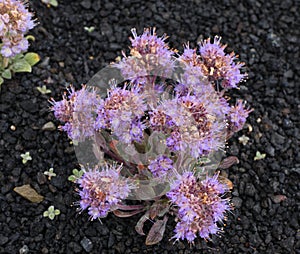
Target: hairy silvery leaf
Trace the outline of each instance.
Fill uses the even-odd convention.
[[[113,211],[114,215],[115,215],[121,218],[125,218],[130,217],[139,213],[143,211],[144,210],[136,210],[127,212],[118,210],[115,210]]]
[[[239,162],[238,158],[235,156],[230,156],[226,158],[220,163],[219,168],[222,169],[227,169],[233,165],[236,164],[240,163]]]
[[[167,213],[169,209],[169,204],[167,200],[158,200],[150,207],[149,211],[149,215],[152,220],[156,218],[157,216],[161,217],[165,215],[166,211]]]
[[[163,237],[165,230],[166,225],[168,218],[166,215],[163,220],[157,220],[153,225],[150,230],[146,239],[146,245],[152,245],[157,243],[160,242]]]
[[[135,227],[136,232],[141,235],[145,235],[145,233],[143,231],[144,224],[149,218],[149,211],[148,211],[140,218]]]

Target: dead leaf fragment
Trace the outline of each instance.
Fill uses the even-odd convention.
[[[163,237],[166,225],[168,218],[166,215],[163,220],[157,220],[153,225],[150,230],[146,239],[146,245],[153,245],[159,242],[160,242]]]
[[[15,187],[14,190],[14,191],[20,195],[33,203],[41,203],[39,202],[43,201],[44,197],[38,194],[31,186],[27,184],[28,185],[23,185],[19,187]]]

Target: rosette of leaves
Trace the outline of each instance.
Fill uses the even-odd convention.
[[[11,79],[14,73],[28,72],[32,72],[32,67],[40,61],[40,58],[38,54],[31,52],[27,52],[29,53],[22,54],[18,54],[15,56],[11,58],[4,58],[0,53],[0,64],[1,62],[0,69],[0,87],[4,80],[5,79]]]

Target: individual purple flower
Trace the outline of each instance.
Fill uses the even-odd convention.
[[[246,121],[247,116],[248,118],[249,113],[253,111],[253,109],[245,108],[245,102],[241,101],[243,100],[238,100],[235,106],[231,108],[231,109],[228,115],[229,129],[230,131],[235,132],[236,132],[242,129]]]
[[[233,53],[227,54],[224,51],[227,45],[222,45],[220,42],[221,38],[216,36],[212,43],[209,38],[200,44],[199,53],[200,51],[201,59],[199,65],[202,69],[203,74],[208,77],[209,81],[214,81],[221,82],[222,87],[226,89],[233,88],[237,88],[238,83],[247,77],[247,74],[242,74],[240,70],[245,64],[241,62],[236,63],[234,62],[238,56]]]
[[[123,52],[124,58],[113,66],[120,69],[124,78],[128,80],[137,85],[144,85],[151,80],[153,80],[153,76],[157,77],[158,76],[165,77],[169,78],[170,77],[174,67],[174,62],[172,57],[175,53],[170,49],[165,41],[167,37],[165,36],[159,37],[156,35],[155,28],[151,29],[149,28],[144,30],[144,33],[141,35],[137,35],[136,29],[132,29],[133,38],[130,38],[131,44],[130,56],[127,57]]]
[[[86,138],[90,137],[94,135],[94,112],[96,108],[97,102],[97,96],[95,90],[89,90],[83,85],[82,89],[77,91],[72,87],[68,90],[69,94],[67,97],[66,93],[63,97],[63,100],[57,102],[52,99],[52,106],[51,108],[54,113],[55,117],[59,120],[65,122],[65,125],[60,128],[66,132],[70,138],[78,141],[82,141]]]
[[[154,177],[163,177],[167,175],[173,168],[173,162],[171,159],[164,155],[160,155],[156,157],[156,159],[150,161],[148,168],[150,170]]]
[[[122,203],[122,200],[126,199],[130,193],[131,189],[135,188],[133,184],[129,183],[127,179],[120,176],[120,171],[122,170],[122,166],[112,165],[105,165],[100,168],[88,169],[81,178],[77,180],[80,189],[79,194],[81,199],[79,203],[82,210],[88,209],[88,213],[91,217],[91,220],[102,218],[107,216],[108,212],[113,211],[117,209],[117,205]]]
[[[200,181],[194,176],[192,172],[186,172],[171,184],[171,190],[166,195],[178,208],[177,216],[179,220],[176,226],[174,238],[177,240],[182,240],[186,239],[192,243],[198,234],[202,238],[209,239],[211,234],[215,234],[221,230],[218,227],[217,223],[223,221],[226,211],[230,209],[227,199],[223,199],[222,196],[228,189],[225,185],[221,184],[217,179],[218,176],[208,177],[204,180]]]
[[[28,11],[27,6],[27,1],[10,0],[0,0],[0,39],[3,43],[0,53],[5,57],[12,57],[28,49],[28,40],[24,36],[28,31],[34,27],[34,22],[32,19],[33,15]]]

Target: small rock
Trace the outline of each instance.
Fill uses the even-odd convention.
[[[241,208],[242,204],[242,202],[243,202],[241,198],[237,197],[233,197],[232,200],[232,202],[235,208]]]
[[[271,137],[271,141],[273,145],[275,145],[279,146],[284,144],[285,142],[285,137],[281,135],[276,132],[275,131]]]
[[[27,245],[24,245],[20,250],[19,248],[19,253],[21,254],[25,254],[29,253],[29,249]]]
[[[80,3],[82,7],[86,9],[90,9],[91,7],[91,1],[89,0],[85,0]]]
[[[46,177],[42,172],[38,172],[37,175],[37,182],[41,185],[46,183],[47,181]]]
[[[276,156],[275,155],[275,148],[271,145],[267,145],[265,149],[266,153],[272,157]]]
[[[284,195],[274,195],[276,196],[272,196],[271,198],[274,203],[277,204],[287,199],[288,198]]]
[[[293,78],[294,73],[293,72],[292,70],[289,70],[284,73],[284,77],[289,78]]]
[[[82,247],[83,247],[86,252],[90,252],[93,248],[93,244],[90,239],[89,239],[86,237],[84,237],[81,241],[80,243]]]
[[[110,233],[108,241],[108,248],[111,248],[115,243],[115,236],[111,233]]]
[[[14,191],[23,197],[30,201],[34,203],[41,203],[39,202],[43,201],[44,197],[40,195],[29,185],[22,185],[24,186],[16,187],[15,186]]]
[[[53,122],[49,121],[51,122],[47,122],[47,123],[43,125],[42,130],[45,131],[52,131],[56,130],[56,127]]]
[[[70,241],[69,246],[73,251],[72,253],[82,253],[82,249],[80,245],[75,242],[71,242]]]
[[[8,242],[9,238],[3,235],[0,235],[0,246],[1,246]]]
[[[245,189],[245,194],[249,195],[247,196],[251,196],[253,197],[255,195],[256,191],[255,186],[254,188],[253,184],[249,183],[247,183]]]

